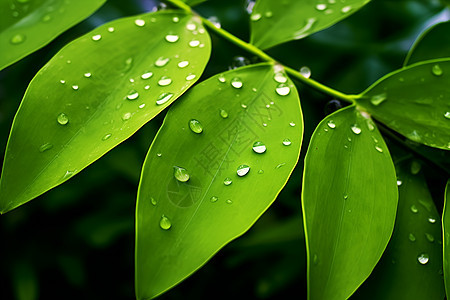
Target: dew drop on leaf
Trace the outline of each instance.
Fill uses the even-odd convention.
[[[383,150],[380,146],[376,145],[375,144],[375,148],[378,152],[382,153],[383,151]]]
[[[239,166],[238,165],[237,171],[237,175],[241,177],[242,177],[248,174],[250,170],[250,167],[247,165],[243,164]]]
[[[169,34],[165,36],[165,40],[168,42],[173,43],[178,41],[179,40],[179,36],[174,34]]]
[[[20,44],[24,42],[26,38],[25,35],[21,34],[17,34],[13,36],[12,36],[10,40],[10,43],[14,45]]]
[[[112,33],[116,30],[115,29],[114,27],[108,27],[107,31],[108,29],[108,32]]]
[[[411,205],[410,209],[412,213],[416,213],[414,214],[418,213],[418,209],[416,205]]]
[[[262,17],[263,16],[259,13],[255,13],[254,15],[253,13],[250,17],[250,20],[253,21],[257,21],[261,19]]]
[[[93,75],[89,72],[86,73],[84,73],[84,77],[89,78]]]
[[[102,139],[104,141],[108,140],[112,135],[111,133],[107,133],[109,134],[105,134]]]
[[[190,45],[188,46],[195,48],[193,47],[198,47],[200,45],[200,41],[198,40],[192,40],[188,43]]]
[[[227,204],[231,204],[234,202],[230,199],[227,199],[226,202]]]
[[[164,230],[168,230],[170,229],[172,225],[170,219],[164,215],[162,215],[159,223],[160,228]]]
[[[145,79],[144,80],[151,78],[153,76],[153,72],[147,71],[149,72],[146,72],[141,75],[141,79]]]
[[[242,80],[240,78],[236,77],[232,79],[231,82],[232,87],[237,88],[235,89],[239,89],[242,88],[243,84]]]
[[[65,125],[68,124],[69,120],[68,116],[64,113],[60,113],[57,118],[57,122],[61,125]]]
[[[189,180],[190,176],[188,173],[188,171],[184,168],[176,166],[174,166],[174,176],[178,181],[182,182],[186,182]]]
[[[315,8],[319,11],[324,11],[327,7],[327,5],[325,4],[317,4]]]
[[[429,217],[428,220],[429,223],[434,224],[436,221],[436,219],[432,217]]]
[[[138,99],[139,95],[139,93],[135,90],[131,90],[126,97],[129,100],[134,100]]]
[[[163,76],[159,79],[158,84],[158,85],[163,86],[167,86],[171,84],[172,83],[172,79],[166,76]]]
[[[443,70],[441,68],[438,64],[434,64],[436,65],[433,65],[432,70],[432,74],[436,76],[441,76],[443,74]]]
[[[226,177],[223,182],[225,186],[228,186],[232,184],[232,179],[228,177]]]
[[[226,82],[226,78],[222,75],[218,75],[220,76],[218,78],[219,82],[224,83]]]
[[[79,87],[78,85],[72,85],[72,89],[76,91],[80,88]]]
[[[190,128],[192,132],[199,134],[202,133],[203,129],[203,127],[199,120],[193,119],[192,118],[189,122],[189,128]]]
[[[265,152],[266,151],[266,147],[264,143],[260,141],[256,141],[256,143],[255,141],[252,148],[255,153],[261,154]]]
[[[444,116],[446,119],[450,119],[450,111],[447,111],[444,115]]]
[[[213,195],[210,199],[210,202],[214,203],[218,201],[218,197],[214,196]]]
[[[220,116],[224,119],[228,118],[228,112],[223,109],[220,109],[219,112]]]
[[[354,134],[359,135],[361,132],[361,128],[357,127],[359,126],[355,124],[351,127],[351,129]]]
[[[196,75],[194,74],[190,74],[184,78],[188,81],[195,79]]]
[[[350,6],[345,6],[341,8],[341,12],[345,14],[351,11],[352,7]]]
[[[328,127],[333,129],[337,126],[336,125],[333,120],[329,120],[327,123]]]
[[[178,63],[178,67],[180,68],[184,68],[189,65],[189,61],[182,61]]]
[[[102,36],[99,34],[92,36],[92,40],[94,41],[98,41],[101,40]]]
[[[291,144],[291,140],[287,138],[283,140],[282,143],[282,144],[286,146],[290,146]]]
[[[429,255],[425,253],[423,253],[419,255],[417,259],[420,264],[424,265],[428,263],[429,261]]]
[[[427,239],[430,243],[433,243],[435,240],[434,236],[432,234],[426,233],[425,234],[425,235]]]
[[[192,31],[196,30],[197,27],[195,23],[189,23],[186,25],[186,29],[190,31]]]
[[[171,99],[173,95],[173,93],[166,93],[167,92],[160,94],[160,95],[157,99],[156,103],[157,105],[161,105],[165,103]]]
[[[387,99],[387,95],[385,93],[381,94],[375,95],[371,97],[370,102],[373,104],[371,105],[377,106],[379,105]]]
[[[414,234],[410,233],[409,232],[408,238],[411,242],[415,242],[416,240],[416,238]]]
[[[302,76],[306,78],[310,78],[311,74],[311,71],[309,67],[305,66],[301,67],[299,71]]]
[[[142,27],[146,24],[145,20],[140,19],[136,19],[134,22],[136,26],[141,27]]]
[[[285,96],[289,94],[290,93],[290,89],[289,86],[283,83],[282,83],[278,85],[276,89],[276,93],[281,96]]]
[[[287,82],[287,78],[283,73],[279,72],[278,72],[274,74],[274,80],[279,83],[285,83]]]
[[[154,64],[156,64],[154,65],[158,67],[162,67],[166,65],[167,65],[167,64],[170,60],[170,58],[164,57],[160,56],[162,57],[160,57],[156,60]]]
[[[125,121],[129,120],[131,118],[132,114],[129,112],[125,113],[122,117],[122,120]]]

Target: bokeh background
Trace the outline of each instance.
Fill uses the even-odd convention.
[[[0,299],[32,300],[39,299],[134,299],[134,210],[141,167],[148,149],[164,117],[162,113],[125,142],[66,183],[54,189],[25,205],[0,217]],[[302,164],[310,137],[315,127],[323,117],[341,107],[342,103],[298,83],[305,120],[305,137],[300,162],[288,183],[275,202],[247,234],[226,246],[198,272],[164,295],[159,299],[226,299],[240,297],[250,299],[306,299],[306,260],[300,201]],[[450,19],[449,9],[440,0],[374,0],[356,14],[326,30],[299,41],[290,42],[271,49],[267,52],[285,64],[298,69],[305,65],[311,69],[313,78],[345,93],[359,93],[385,74],[401,67],[408,50],[421,32],[434,23]],[[157,1],[145,0],[108,0],[106,4],[90,17],[65,33],[42,49],[0,72],[0,163],[3,157],[12,120],[29,82],[41,67],[65,44],[106,22],[122,17],[167,8]],[[209,0],[196,7],[197,11],[244,40],[249,40],[249,14],[253,1],[235,0]],[[202,79],[246,63],[258,62],[257,58],[213,35],[213,53]],[[446,176],[432,164],[424,162],[427,181],[438,207],[442,210],[442,196]],[[448,169],[448,159],[442,160],[444,153],[409,144],[428,156],[437,158],[438,163]]]

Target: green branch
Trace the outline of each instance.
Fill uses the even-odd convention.
[[[305,84],[321,92],[349,103],[355,103],[355,99],[359,96],[345,94],[320,83],[310,78],[305,77],[299,72],[294,69],[280,63],[276,60],[257,47],[240,39],[227,31],[221,28],[216,27],[211,21],[197,14],[196,15],[201,19],[203,24],[216,34],[250,53],[254,54],[264,61],[278,64],[283,66],[286,72],[293,77]],[[189,6],[179,0],[166,0],[170,3],[188,13],[193,13]]]

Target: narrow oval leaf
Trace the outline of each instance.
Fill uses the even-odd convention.
[[[448,299],[450,296],[450,266],[449,262],[450,258],[450,217],[449,206],[448,202],[450,198],[450,180],[448,180],[445,190],[444,207],[442,219],[443,239],[443,260],[444,278],[446,295]]]
[[[209,58],[211,48],[209,36],[196,17],[173,11],[165,11],[117,20],[104,25],[64,47],[32,80],[15,118],[7,147],[0,186],[0,208],[4,212],[26,202],[70,178],[131,135],[165,108],[193,84],[200,76]]]
[[[397,205],[397,191],[395,170],[388,150],[381,135],[370,118],[361,114],[353,105],[330,115],[319,124],[312,137],[305,160],[302,199],[308,256],[308,299],[347,299],[369,275],[384,251],[393,230]]]
[[[450,150],[450,59],[440,59],[420,63],[398,70],[387,75],[374,84],[361,94],[361,97],[357,99],[357,103],[377,119],[396,131],[413,141],[437,148]]]
[[[251,25],[251,43],[260,48],[266,49],[281,43],[293,40],[301,39],[316,32],[327,28],[354,13],[371,0],[323,1],[310,1],[288,0],[284,1],[262,0],[257,0],[250,17]]]
[[[413,64],[417,62],[434,59],[450,57],[450,35],[448,34],[450,31],[450,21],[439,23],[431,27],[422,34],[416,41],[413,46],[410,50],[404,63],[405,66]]]
[[[295,87],[285,75],[268,63],[241,68],[215,76],[201,83],[188,92],[181,102],[171,109],[150,149],[143,168],[138,195],[136,223],[136,293],[139,300],[157,296],[183,280],[199,268],[227,243],[244,233],[272,203],[285,184],[298,160],[303,135],[303,122],[298,95]]]
[[[89,16],[107,1],[105,0],[87,0],[67,1],[22,0],[18,1],[0,1],[0,70],[41,48],[65,31]]]
[[[371,275],[355,295],[354,299],[384,299],[388,300],[409,299],[422,299],[439,300],[444,299],[445,292],[442,276],[442,237],[440,225],[440,218],[423,175],[421,171],[419,162],[412,160],[407,160],[396,166],[397,174],[397,184],[399,188],[399,206],[393,235],[383,256]]]

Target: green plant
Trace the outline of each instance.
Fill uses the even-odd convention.
[[[247,43],[194,12],[183,1],[171,0],[173,9],[124,18],[104,24],[63,47],[37,74],[31,82],[14,120],[5,156],[0,187],[0,203],[4,214],[68,180],[129,137],[180,97],[170,109],[149,150],[142,169],[136,208],[136,294],[138,299],[153,298],[173,287],[201,267],[222,247],[248,230],[272,203],[285,185],[300,157],[304,126],[296,84],[290,78],[349,105],[325,117],[318,125],[309,143],[304,165],[302,201],[308,268],[308,294],[310,299],[344,299],[354,297],[437,299],[444,296],[444,281],[439,273],[444,257],[444,275],[447,279],[446,250],[447,237],[441,240],[440,218],[421,171],[422,164],[448,179],[447,152],[450,148],[449,57],[448,22],[438,23],[423,34],[409,51],[403,67],[386,75],[359,94],[344,93],[312,79],[307,68],[299,73],[261,50],[295,39],[301,39],[326,28],[351,15],[369,2],[360,0],[319,2],[258,0],[251,15],[251,43]],[[98,1],[90,8],[78,1],[88,12],[73,8],[81,17],[62,26],[35,28],[49,35],[36,35],[11,16],[0,37],[3,56],[2,67],[8,66],[43,45],[97,8],[105,1]],[[193,86],[206,67],[211,51],[210,32],[255,56],[257,63],[219,73]],[[47,3],[39,3],[27,8],[42,23],[48,22]],[[448,224],[443,216],[444,233]],[[192,6],[200,1],[185,1]]]

